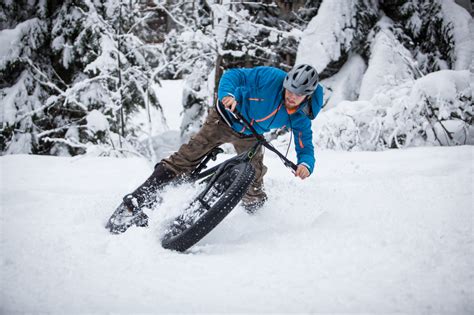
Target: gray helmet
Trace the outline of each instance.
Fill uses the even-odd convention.
[[[310,65],[306,64],[299,64],[289,71],[284,81],[283,86],[286,90],[287,89],[293,93],[300,95],[308,95],[312,94],[315,90],[317,86],[319,81],[319,77],[318,73],[315,68]]]

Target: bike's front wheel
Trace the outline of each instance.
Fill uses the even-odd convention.
[[[220,174],[216,179],[210,181],[204,189],[205,193],[199,195],[183,213],[173,221],[166,231],[162,240],[162,246],[167,249],[182,251],[186,250],[195,244],[205,236],[213,229],[227,216],[243,197],[255,176],[255,171],[252,165],[246,161],[238,164],[231,166]]]

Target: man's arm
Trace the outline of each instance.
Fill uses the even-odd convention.
[[[293,129],[294,135],[295,148],[297,156],[297,162],[299,170],[297,169],[295,175],[299,176],[301,174],[305,177],[310,175],[313,171],[315,163],[314,152],[314,146],[312,142],[312,138],[311,121],[305,117],[295,122]],[[309,174],[305,174],[304,170],[299,167],[304,167],[308,170]]]
[[[221,78],[219,83],[218,94],[218,98],[221,102],[226,96],[231,96],[235,98],[235,93],[238,88],[243,86],[247,84],[247,77],[251,70],[252,69],[229,69],[224,72]]]
[[[221,102],[226,96],[232,96],[239,102],[238,88],[249,88],[259,90],[268,88],[276,82],[282,82],[286,75],[285,72],[277,68],[261,66],[262,67],[248,68],[236,68],[225,71],[220,80],[218,91],[218,98]]]
[[[221,78],[219,83],[218,94],[218,98],[226,108],[230,109],[233,113],[237,105],[237,101],[235,95],[238,88],[243,86],[248,83],[248,77],[252,69],[229,69],[224,72]]]
[[[295,132],[295,145],[298,141],[300,145],[298,151],[298,146],[295,147],[297,148],[298,160],[300,161],[297,169],[294,175],[304,179],[309,176],[312,172],[314,168],[314,148],[312,144],[312,140],[311,121],[309,124],[309,133],[307,133],[308,127],[297,131],[299,136],[297,141]],[[312,115],[314,116],[310,119],[314,119],[319,113],[323,105],[323,89],[321,85],[318,85],[312,96],[311,101]],[[305,147],[309,148],[306,152],[302,152],[304,148],[301,147]]]

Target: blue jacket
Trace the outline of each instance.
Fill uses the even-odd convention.
[[[248,69],[231,69],[225,72],[220,80],[218,92],[218,99],[221,101],[224,97],[229,95],[234,96],[237,102],[237,110],[249,121],[260,135],[271,130],[285,127],[293,129],[294,133],[294,139],[298,163],[307,166],[310,172],[313,172],[315,162],[314,153],[314,147],[312,141],[311,121],[302,111],[302,106],[311,106],[315,117],[318,114],[322,106],[323,100],[323,88],[319,85],[310,99],[311,104],[303,104],[293,113],[289,113],[284,105],[284,93],[283,82],[286,76],[286,72],[276,68],[270,67],[257,67]],[[245,126],[234,120],[232,123],[232,128],[239,133],[252,134]]]

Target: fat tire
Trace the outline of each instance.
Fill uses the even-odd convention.
[[[218,184],[220,179],[224,178],[226,172],[239,172],[230,185],[223,191],[216,202],[210,208],[206,210],[202,205],[193,211],[202,211],[204,214],[191,225],[183,230],[178,234],[171,231],[173,225],[179,224],[181,216],[176,218],[162,239],[162,246],[166,249],[174,250],[182,252],[186,250],[198,242],[218,225],[234,208],[239,202],[247,191],[248,188],[253,181],[255,176],[255,170],[249,162],[244,163],[240,163],[231,167],[222,174],[210,185]],[[198,202],[197,198],[194,202]]]

